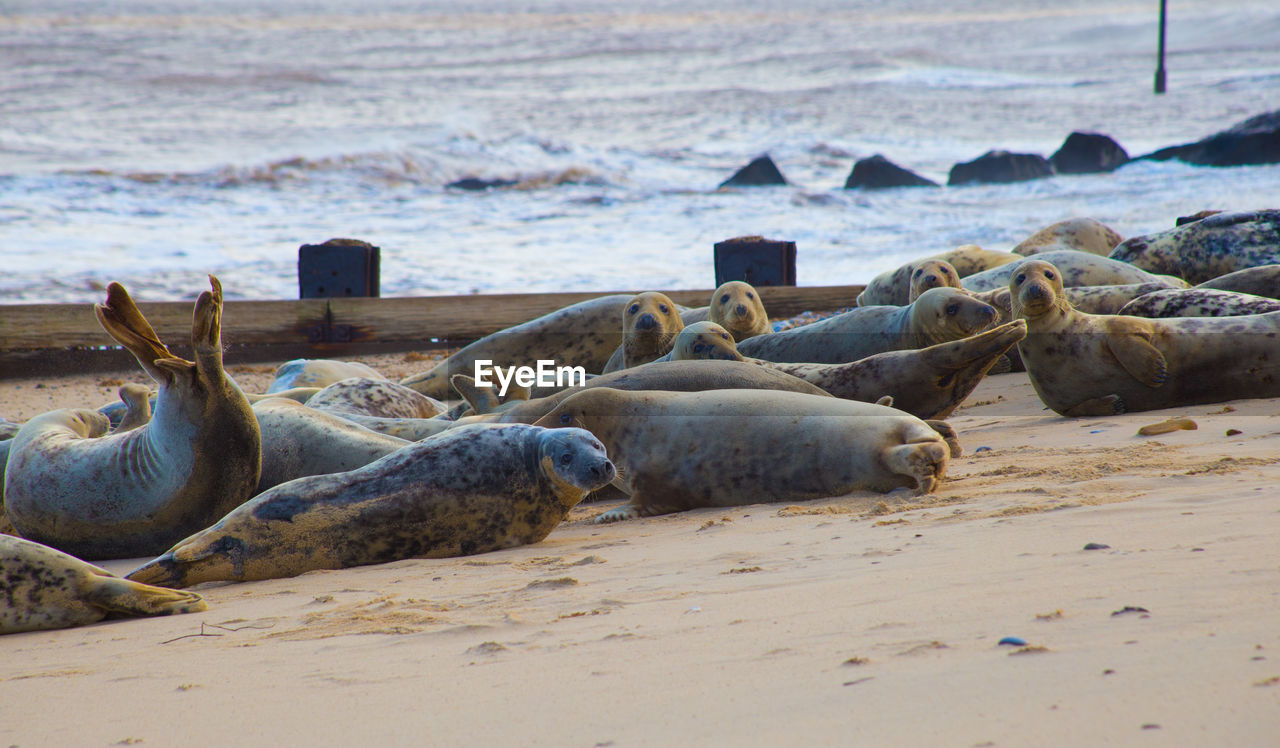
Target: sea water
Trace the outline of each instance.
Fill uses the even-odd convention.
[[[140,300],[189,300],[218,275],[229,298],[296,298],[298,245],[351,236],[381,246],[382,295],[711,287],[713,243],[748,233],[797,242],[800,285],[859,283],[912,258],[972,243],[1002,251],[1048,223],[1075,216],[1092,216],[1128,236],[1170,228],[1177,216],[1204,210],[1280,207],[1280,166],[1212,168],[1140,160],[1108,175],[1062,176],[1018,184],[869,191],[841,189],[855,160],[877,153],[944,184],[951,166],[996,148],[1050,155],[1073,129],[1109,134],[1133,155],[1200,138],[1280,105],[1280,9],[1273,0],[1187,0],[1171,3],[1168,28],[1168,94],[1152,94],[1159,2],[984,0],[972,2],[840,0],[521,1],[293,0],[6,0],[0,14],[0,303],[98,301],[108,280],[121,280]],[[716,190],[738,167],[768,152],[791,183],[786,187]],[[444,185],[463,176],[516,180],[514,187],[467,193]]]

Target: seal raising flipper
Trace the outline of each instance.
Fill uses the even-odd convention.
[[[117,577],[98,567],[39,543],[10,536],[0,536],[0,567],[4,573],[5,585],[0,590],[0,634],[84,625],[101,620],[109,614],[129,616],[187,613],[206,610],[201,595],[142,584]]]

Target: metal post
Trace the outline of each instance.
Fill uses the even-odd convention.
[[[1166,73],[1164,65],[1165,51],[1167,0],[1160,0],[1160,10],[1158,44],[1158,60],[1154,83],[1154,93],[1163,94],[1166,90]]]

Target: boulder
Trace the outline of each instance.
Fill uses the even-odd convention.
[[[1130,161],[1126,151],[1114,140],[1107,135],[1075,131],[1070,134],[1059,149],[1048,160],[1056,173],[1065,174],[1098,173],[1112,171]]]
[[[868,189],[877,189],[899,187],[939,186],[936,182],[920,176],[891,162],[882,155],[878,154],[871,157],[862,159],[856,162],[844,185],[845,189],[861,188]]]
[[[719,187],[764,186],[773,185],[786,185],[787,182],[776,165],[769,156],[765,154],[756,158],[736,172],[733,176],[721,183]]]
[[[951,169],[947,185],[961,185],[973,183],[1007,183],[1031,180],[1051,176],[1053,172],[1051,165],[1044,157],[1037,154],[1016,153],[1000,150],[992,150],[969,162],[957,163]]]
[[[1255,116],[1219,133],[1192,143],[1168,147],[1140,157],[1144,159],[1161,160],[1176,159],[1190,164],[1213,166],[1230,166],[1275,163],[1280,162],[1280,109]]]

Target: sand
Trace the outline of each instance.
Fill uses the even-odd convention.
[[[612,746],[655,745],[1260,745],[1273,743],[1280,728],[1280,498],[1280,400],[1252,400],[1101,418],[1065,419],[1043,409],[1023,373],[988,377],[951,419],[965,448],[936,495],[859,494],[819,501],[697,511],[606,526],[588,524],[607,505],[585,503],[542,543],[508,551],[449,560],[413,560],[255,583],[202,585],[208,612],[0,637],[0,745],[354,744]],[[52,407],[98,405],[112,398],[118,380],[147,381],[132,373],[0,383],[0,415],[19,421]],[[1174,417],[1190,417],[1199,428],[1143,437],[1137,429]],[[422,369],[426,363],[390,356],[367,360],[393,377]],[[250,389],[269,381],[271,367],[234,367],[233,374]],[[104,564],[123,574],[141,560]]]

